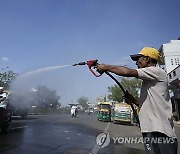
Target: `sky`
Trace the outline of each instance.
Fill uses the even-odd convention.
[[[98,78],[94,77],[86,66],[72,67],[71,65],[78,62],[94,59],[98,59],[98,63],[103,63],[117,65],[124,65],[133,68],[137,67],[128,56],[136,53],[145,46],[160,48],[162,44],[167,43],[171,40],[177,40],[180,36],[179,30],[180,24],[179,16],[180,14],[180,0],[88,0],[0,0],[0,66],[1,72],[10,70],[21,75],[30,71],[34,72],[16,85],[19,89],[29,90],[40,85],[45,85],[54,90],[61,96],[61,102],[64,106],[69,103],[76,103],[77,99],[83,96],[88,98],[90,102],[95,101],[98,96],[103,96],[108,94],[108,86],[113,86],[115,83],[108,77],[104,74]],[[38,73],[34,70],[55,66],[63,66],[57,69],[52,69]]]

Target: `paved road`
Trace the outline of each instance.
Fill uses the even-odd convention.
[[[110,123],[106,123],[97,121],[95,114],[88,115],[84,114],[77,115],[79,117],[73,118],[67,114],[59,114],[55,115],[29,115],[27,119],[23,120],[17,116],[10,124],[10,128],[8,134],[0,134],[0,154],[62,154],[87,154],[91,153],[106,154],[115,154],[119,153],[124,154],[144,154],[144,148],[142,143],[137,144],[133,143],[126,143],[122,139],[129,138],[141,138],[141,134],[138,127],[136,126],[121,125]],[[106,139],[109,137],[109,141],[104,139],[99,134],[103,133],[104,132],[109,132],[106,135]],[[96,138],[98,134],[101,140],[98,140],[99,147],[97,145]]]

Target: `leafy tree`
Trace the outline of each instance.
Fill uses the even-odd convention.
[[[0,73],[0,86],[5,87],[6,89],[10,86],[9,85],[13,79],[18,75],[12,71],[6,71],[2,73]]]
[[[87,101],[88,103],[88,98],[87,98],[83,96],[81,97],[76,101],[84,108],[88,108],[88,104]]]
[[[129,78],[123,77],[120,83],[121,83],[122,86],[131,94],[137,99],[138,99],[138,94],[140,89],[141,83],[141,81],[135,78]],[[113,85],[115,86],[108,87],[108,91],[111,93],[108,95],[108,99],[115,101],[122,102],[123,100],[123,95],[124,95],[122,91],[118,85]]]
[[[56,94],[56,91],[52,90],[45,86],[38,86],[36,89],[35,87],[33,91],[28,91],[24,93],[13,92],[11,96],[10,97],[10,101],[9,101],[12,106],[18,108],[29,108],[29,110],[32,110],[32,112],[44,113],[51,112],[56,112],[57,107],[61,105],[59,102],[60,98],[61,97]],[[34,108],[30,108],[28,107],[35,106],[37,106]]]
[[[108,95],[108,99],[111,100],[115,101],[122,102],[122,98],[123,94],[121,89],[120,89],[118,85],[113,85],[115,86],[108,87],[108,92],[112,93]]]
[[[37,89],[37,101],[40,106],[45,106],[47,108],[51,108],[49,107],[54,108],[56,108],[57,105],[61,105],[59,103],[60,96],[57,96],[56,91],[52,90],[51,91],[48,87],[44,86],[38,86]]]

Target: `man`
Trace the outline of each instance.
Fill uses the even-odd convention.
[[[168,78],[164,70],[156,66],[157,62],[161,59],[158,51],[155,48],[145,47],[136,55],[131,55],[131,59],[136,62],[138,69],[132,69],[122,66],[118,66],[101,64],[96,67],[99,72],[104,72],[106,71],[114,73],[121,76],[130,77],[135,77],[143,80],[141,90],[140,99],[139,104],[137,101],[130,93],[128,98],[125,98],[127,102],[131,102],[139,106],[139,114],[140,126],[142,134],[144,139],[145,144],[145,149],[146,153],[151,154],[165,154],[163,153],[172,154],[177,154],[177,148],[178,142],[175,133],[172,117],[172,107],[169,94],[168,87]],[[168,144],[166,140],[170,142]]]
[[[11,120],[11,112],[6,109],[7,107],[7,102],[6,98],[7,100],[7,95],[4,91],[4,88],[2,87],[0,87],[0,125],[1,133],[7,133],[8,128],[9,124],[8,122]]]
[[[72,118],[73,116],[76,117],[77,115],[77,106],[73,105],[71,108],[71,112]]]
[[[4,92],[4,88],[2,87],[0,87],[0,108],[2,108],[6,109],[7,105],[6,98],[7,98],[7,94]]]

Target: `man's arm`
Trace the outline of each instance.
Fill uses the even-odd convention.
[[[97,66],[97,70],[100,70],[98,71],[103,72],[108,71],[116,74],[121,76],[130,77],[136,77],[136,78],[138,77],[138,73],[136,69],[132,69],[122,66],[107,65],[105,64],[100,64]]]
[[[136,69],[132,69],[122,66],[107,65],[105,64],[98,64],[100,65],[96,65],[98,66],[96,67],[98,71],[103,72],[107,71],[110,72],[114,73],[121,76],[130,77],[136,77],[136,78],[138,77],[138,73]],[[125,102],[129,104],[133,103],[134,104],[138,106],[139,106],[139,105],[138,101],[130,94],[128,92],[125,96]]]

